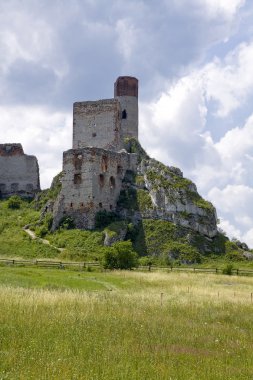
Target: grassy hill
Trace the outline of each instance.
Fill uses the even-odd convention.
[[[9,208],[7,200],[0,202],[0,256],[15,257],[25,257],[29,258],[42,257],[53,258],[57,256],[59,252],[51,247],[43,244],[39,240],[34,241],[24,232],[23,227],[28,224],[35,223],[39,220],[40,212],[35,210],[28,201],[20,201],[20,208],[16,209]]]

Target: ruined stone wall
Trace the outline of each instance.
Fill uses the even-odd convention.
[[[120,106],[117,99],[106,99],[106,100],[79,102],[74,103],[73,110],[73,149],[84,148],[90,146],[112,150],[117,150],[121,148],[120,131]]]
[[[34,196],[34,193],[40,190],[39,174],[39,170],[38,163],[36,157],[24,154],[21,144],[0,144],[0,196],[5,197],[16,194],[26,197],[30,197]]]
[[[138,100],[136,97],[128,96],[121,96],[117,98],[119,101],[121,109],[120,113],[121,113],[121,139],[123,142],[125,138],[134,138],[138,140]]]
[[[75,149],[64,152],[63,161],[63,168],[62,189],[55,206],[54,211],[54,218],[53,229],[57,228],[58,224],[62,217],[67,215],[73,218],[77,227],[88,229],[94,228],[95,216],[96,212],[104,210],[114,212],[122,184],[122,180],[125,174],[126,170],[135,170],[137,158],[135,154],[119,153],[97,148],[85,148],[83,149]]]

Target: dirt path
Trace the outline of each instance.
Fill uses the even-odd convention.
[[[63,248],[59,248],[52,245],[48,240],[41,238],[37,237],[35,233],[33,232],[35,231],[33,231],[28,228],[24,227],[23,229],[33,240],[37,240],[46,245],[48,245],[57,250],[60,252],[61,252],[65,249]]]

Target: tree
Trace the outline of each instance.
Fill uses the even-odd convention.
[[[109,269],[132,269],[132,268],[137,266],[138,262],[138,257],[136,253],[133,249],[132,247],[132,243],[129,241],[125,241],[121,242],[117,242],[112,246],[107,249],[104,255],[104,262],[103,264],[104,268]]]

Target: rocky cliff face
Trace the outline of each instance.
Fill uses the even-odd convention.
[[[149,157],[141,147],[134,139],[128,140],[126,146],[128,151],[138,153],[139,159],[137,173],[127,172],[123,184],[123,188],[120,195],[118,203],[118,212],[124,216],[131,216],[134,221],[145,219],[159,219],[169,221],[177,225],[188,228],[194,231],[211,238],[217,235],[217,222],[216,211],[213,205],[209,202],[205,200],[199,195],[195,184],[189,180],[183,177],[183,173],[178,168],[167,166]]]

